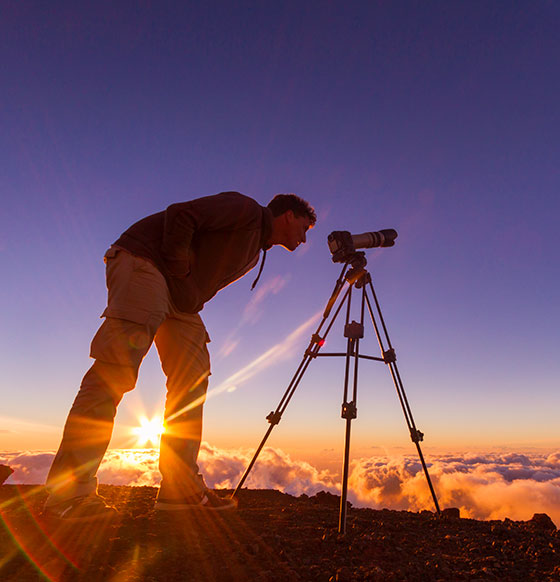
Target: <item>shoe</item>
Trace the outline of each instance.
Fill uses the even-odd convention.
[[[85,522],[105,520],[110,520],[114,518],[118,515],[118,511],[113,507],[108,505],[102,497],[97,495],[89,495],[87,496],[75,497],[68,500],[45,508],[43,512],[43,516],[48,519],[64,522]]]
[[[155,508],[158,511],[180,511],[202,509],[206,511],[212,511],[231,510],[237,508],[237,500],[230,497],[220,497],[210,490],[206,489],[200,493],[189,497],[178,499],[159,499],[156,501]]]

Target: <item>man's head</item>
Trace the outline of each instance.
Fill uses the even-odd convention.
[[[288,250],[294,251],[300,243],[306,243],[306,231],[315,225],[316,221],[316,215],[314,209],[304,200],[294,194],[278,194],[269,202],[268,207],[271,211],[273,215],[273,229],[268,244],[273,245],[277,244],[282,246]]]

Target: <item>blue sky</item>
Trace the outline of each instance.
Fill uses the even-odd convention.
[[[305,247],[292,254],[276,248],[270,254],[259,286],[269,293],[249,292],[254,272],[220,293],[201,313],[212,338],[212,389],[227,386],[228,379],[286,338],[323,308],[340,269],[331,262],[325,239],[332,230],[359,232],[394,227],[400,232],[396,247],[368,252],[369,263],[417,424],[426,434],[427,449],[560,447],[556,416],[560,403],[558,386],[559,184],[559,4],[544,2],[338,2],[72,3],[4,2],[0,28],[2,67],[0,184],[3,210],[0,216],[0,259],[3,273],[0,347],[2,355],[0,449],[53,448],[88,361],[88,346],[105,303],[103,252],[129,224],[174,202],[228,190],[242,191],[264,204],[277,192],[295,192],[313,203],[320,218]],[[216,390],[205,409],[205,439],[220,447],[253,446],[268,426],[263,417],[277,405],[313,330],[312,325],[301,332],[287,353],[230,390]],[[313,363],[272,442],[306,459],[341,447],[344,429],[340,416],[343,364],[321,360]],[[363,365],[354,435],[355,453],[411,445],[388,373],[381,364]],[[140,409],[150,416],[158,412],[164,396],[164,379],[152,352],[142,367],[138,388],[120,406],[115,444],[123,444],[125,427],[137,425]],[[340,329],[330,341],[343,345]]]

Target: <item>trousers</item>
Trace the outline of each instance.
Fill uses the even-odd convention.
[[[66,421],[60,446],[51,466],[46,483],[49,493],[47,507],[76,496],[90,495],[98,490],[97,472],[110,441],[117,407],[124,395],[135,387],[141,362],[154,341],[167,381],[167,391],[164,414],[164,429],[160,444],[159,468],[162,478],[158,497],[162,499],[178,499],[198,493],[205,487],[197,462],[202,432],[202,414],[210,372],[210,361],[207,344],[210,340],[200,315],[180,313],[174,308],[164,277],[151,262],[112,246],[105,255],[108,301],[102,316],[104,320],[92,341],[90,355],[95,361],[83,379]]]

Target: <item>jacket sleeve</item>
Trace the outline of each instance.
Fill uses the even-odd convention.
[[[205,197],[186,202],[172,204],[165,210],[161,253],[171,275],[175,277],[184,277],[190,273],[189,254],[193,238],[196,234],[214,230],[246,229],[259,228],[261,216],[260,204],[246,196],[235,192],[226,192],[217,195]]]

